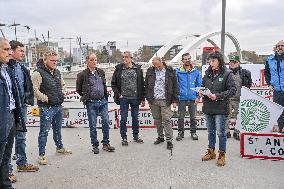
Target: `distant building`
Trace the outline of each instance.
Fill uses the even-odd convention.
[[[77,63],[77,65],[81,64],[81,65],[85,63],[86,59],[86,55],[87,57],[88,53],[93,52],[94,52],[94,51],[93,47],[87,46],[83,46],[81,50],[81,48],[73,48],[73,62],[76,66]]]
[[[108,41],[107,44],[98,45],[97,50],[101,52],[105,49],[107,50],[109,55],[111,56],[115,54],[116,48],[116,41]]]
[[[32,38],[30,39],[29,39],[28,43],[26,46],[27,53],[26,51],[27,56],[27,60],[30,62],[35,62],[39,60],[37,59],[43,58],[43,54],[49,50],[53,50],[60,54],[61,48],[59,51],[58,42],[42,42],[37,39],[33,38]],[[63,52],[63,49],[62,50]]]

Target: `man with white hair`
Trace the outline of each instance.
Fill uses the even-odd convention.
[[[273,92],[273,102],[274,102],[282,106],[284,106],[284,40],[281,40],[276,44],[274,48],[275,54],[268,57],[267,62],[266,60],[264,75],[265,73],[265,79],[268,85],[271,92]],[[284,133],[283,126],[284,128],[284,111],[283,111],[278,120],[278,124],[279,130],[280,133]]]

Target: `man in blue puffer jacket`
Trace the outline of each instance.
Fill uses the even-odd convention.
[[[191,61],[191,57],[189,53],[186,53],[182,55],[182,66],[176,69],[176,72],[180,90],[180,92],[178,110],[179,115],[178,124],[178,135],[176,138],[177,141],[183,140],[181,139],[184,138],[184,119],[186,111],[186,107],[188,107],[188,111],[190,116],[190,126],[191,138],[194,140],[198,140],[198,137],[196,133],[196,127],[197,123],[196,118],[196,112],[197,104],[199,101],[199,97],[198,97],[196,92],[189,88],[193,88],[200,87],[202,83],[202,78],[200,72],[195,68],[194,67]]]
[[[269,57],[268,58],[265,66],[265,70],[264,75],[265,73],[265,79],[268,85],[271,92],[273,92],[273,101],[278,104],[284,107],[284,40],[280,40],[276,45],[274,49],[275,53],[275,54]],[[284,133],[283,129],[284,125],[284,111],[283,111],[278,120],[278,124],[279,130],[280,133]]]

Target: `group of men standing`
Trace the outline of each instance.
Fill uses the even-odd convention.
[[[12,182],[16,182],[16,176],[12,173],[11,156],[15,137],[15,152],[17,168],[18,172],[35,172],[39,170],[38,166],[28,163],[26,153],[26,136],[27,106],[34,106],[34,95],[37,99],[37,103],[40,110],[40,130],[38,138],[39,148],[39,155],[38,162],[41,166],[47,164],[47,160],[45,156],[45,148],[49,129],[53,127],[53,138],[57,147],[55,152],[63,154],[69,154],[73,152],[63,147],[61,136],[61,131],[63,111],[62,106],[64,99],[63,91],[64,87],[64,82],[59,71],[56,68],[57,60],[57,56],[56,52],[52,51],[45,53],[43,59],[38,65],[31,78],[30,72],[22,63],[25,56],[25,49],[23,44],[17,41],[10,41],[0,37],[0,65],[1,69],[0,80],[0,112],[1,116],[0,129],[0,189],[12,189]]]
[[[166,148],[170,150],[173,148],[173,132],[171,122],[173,114],[171,108],[178,108],[179,117],[178,122],[178,132],[177,141],[181,141],[184,137],[184,119],[187,109],[190,116],[190,131],[192,140],[198,140],[196,129],[197,124],[196,117],[197,104],[203,96],[203,110],[208,130],[208,150],[201,160],[206,161],[216,158],[215,150],[216,132],[219,138],[219,156],[217,162],[218,166],[225,166],[226,141],[229,136],[228,123],[229,118],[235,119],[240,99],[240,90],[242,86],[251,87],[252,82],[250,72],[241,68],[239,57],[235,56],[230,57],[229,68],[226,68],[223,55],[219,52],[213,52],[208,57],[209,67],[202,78],[200,72],[192,65],[190,53],[182,54],[182,65],[175,70],[169,66],[159,57],[153,57],[152,65],[148,68],[144,79],[141,67],[133,62],[131,53],[127,50],[123,55],[123,63],[117,65],[112,77],[111,86],[114,93],[114,100],[120,107],[121,112],[120,127],[121,142],[122,146],[128,146],[127,127],[128,110],[131,109],[133,141],[140,144],[144,142],[139,135],[139,106],[145,107],[145,98],[149,104],[157,129],[157,138],[154,142],[155,146],[167,140]],[[10,164],[13,145],[15,137],[15,151],[17,159],[17,171],[23,171],[34,172],[39,170],[38,166],[27,163],[27,159],[25,150],[26,144],[26,125],[27,105],[34,105],[34,95],[37,99],[37,103],[40,111],[40,129],[38,139],[39,152],[38,163],[45,166],[48,162],[45,154],[45,150],[49,129],[53,128],[53,137],[56,147],[56,153],[71,154],[71,150],[64,148],[61,132],[63,112],[62,104],[64,99],[65,84],[60,72],[56,67],[58,58],[56,51],[49,51],[44,54],[43,60],[39,62],[31,77],[30,73],[21,63],[24,58],[24,45],[16,40],[9,43],[6,39],[0,38],[0,65],[1,69],[0,80],[0,113],[3,118],[0,123],[0,188],[7,189],[13,188],[11,182],[12,178]],[[108,98],[105,74],[103,70],[97,68],[97,56],[92,52],[86,57],[87,68],[77,75],[76,90],[81,97],[81,101],[86,105],[89,124],[92,150],[95,155],[99,153],[99,143],[96,130],[97,116],[102,116],[102,126],[103,138],[101,142],[103,144],[102,149],[108,152],[114,152],[115,148],[110,145],[109,136]],[[273,100],[283,106],[284,98],[284,41],[279,41],[275,47],[275,55],[268,58],[265,69],[265,77],[270,89],[273,93]],[[203,86],[210,89],[211,93],[206,95],[201,91],[196,92],[191,89]],[[279,131],[283,133],[284,112],[278,120]],[[234,130],[234,138],[239,139],[239,132]]]

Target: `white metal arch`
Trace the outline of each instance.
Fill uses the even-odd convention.
[[[159,57],[163,57],[171,48],[183,39],[185,38],[187,43],[188,40],[189,42],[190,37],[199,37],[199,35],[182,35],[178,37],[171,41],[170,41],[159,49],[155,54],[148,62],[148,63],[152,63],[152,59],[157,56]],[[208,39],[206,40],[214,46],[214,47],[218,47],[215,42],[210,39]],[[189,39],[186,39],[187,38]]]
[[[181,59],[182,54],[187,53],[185,52],[190,52],[195,49],[205,41],[206,41],[210,38],[214,36],[219,35],[221,34],[220,30],[219,32],[211,32],[200,36],[192,41],[183,48],[170,62],[171,63],[175,63],[180,61]],[[236,49],[239,56],[240,56],[240,60],[242,60],[241,49],[239,44],[237,40],[231,33],[227,32],[224,34],[229,37],[232,41],[235,46]]]

